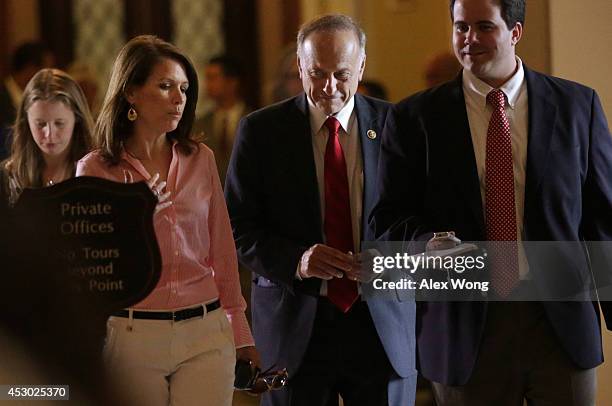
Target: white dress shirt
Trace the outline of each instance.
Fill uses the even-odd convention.
[[[516,214],[517,224],[517,241],[522,241],[523,233],[523,224],[528,134],[528,94],[524,71],[521,59],[517,57],[517,69],[511,78],[499,88],[506,96],[505,114],[509,120],[512,146]],[[486,204],[486,182],[485,178],[486,142],[489,123],[492,113],[492,107],[486,103],[487,94],[494,89],[464,68],[462,78],[463,89],[469,124],[479,180],[483,209]],[[519,243],[519,274],[521,279],[528,279],[528,266],[523,247]]]
[[[354,110],[354,97],[349,100],[344,108],[334,115],[340,124],[339,137],[343,151],[347,168],[347,177],[349,185],[349,189],[354,252],[358,252],[360,247],[361,235],[362,202],[363,182],[364,178],[358,124]],[[314,106],[309,100],[309,114],[312,138],[312,143],[320,200],[321,214],[324,218],[325,208],[325,194],[324,161],[326,147],[329,136],[328,129],[324,126],[327,116],[322,111]]]
[[[361,225],[363,205],[363,186],[364,176],[358,122],[354,109],[354,97],[352,97],[342,109],[333,116],[340,122],[339,138],[343,151],[347,168],[347,176],[349,189],[354,253],[359,252],[361,239]],[[310,126],[312,137],[312,144],[320,201],[322,219],[324,220],[325,206],[325,194],[324,161],[326,147],[329,136],[328,131],[324,124],[328,116],[314,105],[308,97]],[[322,281],[321,294],[326,296],[326,281]],[[325,240],[325,233],[323,228],[322,232]]]

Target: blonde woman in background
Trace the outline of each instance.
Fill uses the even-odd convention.
[[[24,188],[34,188],[47,186],[59,183],[75,175],[76,161],[83,157],[89,150],[93,124],[89,108],[83,92],[76,82],[65,72],[55,69],[43,69],[33,76],[25,88],[22,102],[18,109],[15,123],[13,127],[13,138],[10,157],[1,165],[0,178],[0,193],[4,201],[11,205],[15,203]]]

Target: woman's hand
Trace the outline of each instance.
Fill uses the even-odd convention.
[[[152,193],[157,197],[158,201],[155,210],[155,214],[173,204],[173,202],[169,199],[171,194],[169,191],[164,193],[164,189],[166,185],[165,181],[158,182],[160,177],[159,173],[157,173],[150,178],[150,179],[146,181],[147,186],[151,189]],[[123,170],[124,178],[124,183],[133,183],[133,177],[132,173],[128,170]]]
[[[237,349],[236,350],[236,359],[248,360],[252,361],[253,364],[259,368],[261,368],[261,361],[258,353],[254,345]]]
[[[171,195],[170,191],[164,192],[164,188],[166,187],[166,181],[159,182],[160,175],[157,173],[151,177],[146,183],[158,200],[155,210],[155,214],[166,208],[170,206],[173,202],[169,199]]]

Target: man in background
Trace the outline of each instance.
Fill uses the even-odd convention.
[[[374,80],[364,80],[359,83],[358,92],[365,95],[383,100],[388,100],[388,93],[384,85],[380,81]]]
[[[37,42],[28,42],[22,44],[16,48],[12,56],[11,65],[11,73],[0,85],[0,161],[8,156],[10,143],[10,130],[15,120],[16,112],[21,102],[23,91],[31,78],[41,69],[54,66],[54,59],[53,55],[47,47],[41,43]]]
[[[212,58],[204,69],[206,96],[215,103],[213,109],[195,122],[194,129],[195,135],[213,150],[222,184],[224,183],[234,140],[236,130],[239,120],[251,110],[246,104],[241,93],[241,83],[243,75],[243,68],[239,61],[231,56],[223,55]]]
[[[448,52],[445,52],[434,55],[428,62],[424,71],[424,77],[427,88],[433,87],[449,81],[455,78],[461,69],[461,65],[455,56]]]

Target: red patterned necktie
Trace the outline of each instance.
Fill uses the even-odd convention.
[[[514,184],[514,178],[511,137],[509,123],[505,113],[505,96],[502,90],[496,89],[487,94],[487,103],[491,105],[493,109],[487,133],[486,148],[486,221],[487,240],[492,242],[489,246],[489,260],[491,267],[491,282],[493,290],[501,297],[507,297],[519,282],[518,267],[517,229]]]
[[[324,159],[325,208],[324,227],[327,245],[344,252],[353,251],[353,240],[349,188],[346,163],[339,139],[339,132],[340,122],[334,117],[328,117],[325,123],[329,133]],[[358,295],[357,284],[347,278],[334,278],[328,281],[328,299],[344,312],[347,312],[357,299]]]

